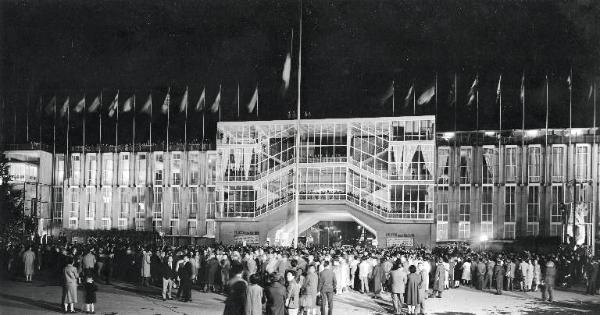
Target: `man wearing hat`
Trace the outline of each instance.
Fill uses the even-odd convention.
[[[502,294],[502,288],[504,279],[504,275],[505,271],[504,272],[504,267],[500,258],[498,258],[494,267],[493,273],[496,281],[496,292],[499,296],[500,295]]]

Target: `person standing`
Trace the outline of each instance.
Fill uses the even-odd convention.
[[[31,282],[35,267],[34,266],[35,258],[36,256],[31,247],[30,245],[27,250],[23,254],[22,260],[24,265],[24,269],[25,279],[26,282]]]
[[[370,265],[366,258],[367,257],[363,257],[362,260],[358,266],[359,271],[360,291],[362,293],[368,293],[369,291],[369,275],[371,266]]]
[[[83,286],[85,291],[85,305],[86,313],[93,314],[95,314],[95,310],[94,303],[95,305],[97,299],[96,294],[96,292],[98,289],[97,285],[94,283],[93,276],[92,274],[86,276],[86,280]]]
[[[141,264],[141,269],[142,285],[144,286],[148,286],[149,284],[149,280],[151,276],[151,252],[149,251],[144,250],[142,251]]]
[[[281,283],[281,278],[277,272],[270,273],[269,280],[270,284],[265,291],[267,299],[266,305],[267,315],[285,315],[285,307],[286,291],[285,287]]]
[[[506,286],[506,290],[511,291],[513,290],[513,284],[515,276],[515,270],[516,266],[513,259],[508,259],[506,263],[506,279],[507,277]]]
[[[484,278],[486,270],[486,264],[485,264],[483,259],[479,259],[478,263],[477,264],[477,281],[476,288],[479,290],[483,290],[484,284]]]
[[[170,300],[172,299],[173,280],[175,277],[175,273],[173,263],[173,258],[170,254],[163,262],[160,268],[161,272],[162,286],[162,297],[163,301]]]
[[[95,256],[93,252],[93,250],[89,250],[83,257],[82,260],[82,264],[84,276],[92,275],[95,274],[94,269],[96,265],[97,261]]]
[[[433,291],[434,289],[434,294],[437,298],[441,298],[443,292],[445,288],[446,276],[447,272],[444,264],[442,258],[439,258],[435,273],[434,280],[434,284]]]
[[[390,286],[393,308],[394,306],[394,314],[401,314],[401,310],[403,306],[404,302],[404,295],[407,282],[407,274],[401,266],[398,260],[394,265],[390,273]]]
[[[323,271],[320,272],[319,276],[318,287],[318,291],[317,295],[319,295],[322,297],[321,310],[321,315],[326,315],[324,314],[333,315],[333,299],[334,289],[337,284],[335,276],[329,265],[329,261],[324,261],[323,265],[324,267]],[[327,313],[325,312],[327,308]]]
[[[546,268],[544,276],[544,286],[542,292],[542,300],[545,301],[547,294],[549,298],[548,301],[551,302],[553,301],[553,292],[555,284],[556,272],[555,264],[552,260],[548,260],[546,264]]]
[[[245,311],[244,315],[263,315],[262,306],[264,298],[263,288],[259,284],[260,280],[260,276],[255,273],[249,276],[249,280],[250,284],[247,288],[246,294]]]
[[[75,313],[74,308],[74,303],[77,303],[77,287],[79,279],[79,274],[76,267],[73,266],[74,262],[72,257],[67,257],[67,265],[63,269],[63,277],[62,300],[63,304],[65,313]]]
[[[493,259],[489,259],[486,264],[486,271],[484,285],[484,289],[487,289],[492,290],[492,280],[494,277],[494,271],[495,263]]]
[[[308,266],[306,275],[300,291],[301,293],[300,299],[301,313],[305,311],[307,315],[311,315],[316,314],[316,298],[318,290],[318,277],[316,273],[316,269],[314,264],[307,265]]]
[[[539,264],[537,259],[534,259],[533,264],[533,291],[537,291],[541,281],[541,267]]]
[[[386,279],[385,277],[385,273],[382,265],[384,261],[383,257],[379,263],[376,259],[374,262],[376,264],[373,268],[372,273],[373,287],[374,297],[379,298],[381,298],[381,293]]]
[[[407,277],[406,298],[406,303],[408,306],[408,314],[415,314],[416,306],[422,303],[423,297],[422,295],[421,297],[422,277],[417,272],[417,268],[413,265],[409,265],[409,273]]]
[[[300,287],[296,281],[296,272],[293,270],[288,270],[286,273],[287,286],[286,291],[286,299],[285,303],[288,315],[298,315],[300,297],[299,296]]]
[[[184,255],[182,264],[179,268],[178,272],[180,280],[180,290],[182,291],[181,298],[183,302],[192,302],[191,296],[192,274],[192,267],[188,255]]]
[[[225,302],[225,306],[224,315],[242,315],[246,312],[247,294],[247,289],[248,287],[246,282],[242,277],[244,270],[243,266],[240,262],[234,261],[232,264],[230,269],[232,276],[227,284],[227,297]]]
[[[534,270],[533,263],[532,265],[530,258],[527,262],[527,273],[525,279],[526,277],[526,285],[527,291],[531,291],[532,289],[533,280],[534,276]]]
[[[207,292],[210,290],[211,292],[215,292],[215,284],[217,275],[219,270],[220,264],[215,255],[211,252],[209,255],[206,265],[205,272],[206,270],[206,283],[204,291]]]
[[[461,267],[462,271],[461,279],[463,283],[465,286],[470,284],[471,280],[471,263],[470,259],[467,259],[462,265]]]
[[[502,293],[502,288],[504,281],[504,274],[505,272],[500,259],[498,259],[493,271],[494,276],[496,283],[496,294],[501,295]]]

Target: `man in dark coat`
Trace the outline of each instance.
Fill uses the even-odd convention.
[[[494,272],[495,262],[491,259],[489,259],[486,264],[486,268],[485,279],[483,288],[486,289],[492,289],[492,280],[494,277]]]
[[[484,278],[486,270],[486,264],[485,264],[483,259],[479,259],[477,265],[477,289],[479,290],[483,290],[484,282]]]
[[[550,259],[546,264],[546,268],[544,276],[544,287],[542,291],[542,299],[544,302],[546,298],[547,293],[549,298],[548,301],[552,302],[553,300],[553,291],[555,283],[556,274],[556,270],[554,262]]]
[[[266,307],[267,315],[285,315],[285,308],[286,290],[285,286],[281,282],[281,278],[277,272],[273,272],[269,277],[270,284],[265,290],[266,300],[267,298]]]
[[[239,262],[235,262],[231,264],[231,269],[230,271],[232,276],[227,285],[227,298],[225,304],[224,315],[244,315],[246,308],[246,301],[247,283],[242,277],[244,270],[243,265]]]
[[[324,261],[323,266],[324,266],[324,270],[320,272],[319,276],[318,289],[318,295],[321,295],[322,299],[321,308],[321,315],[326,315],[324,314],[332,315],[333,303],[333,298],[334,288],[336,287],[337,283],[335,275],[331,269],[329,265],[329,261]],[[325,311],[327,305],[328,312]]]
[[[502,295],[502,291],[504,276],[505,271],[501,263],[500,259],[499,258],[493,270],[494,276],[494,278],[496,282],[496,290],[498,295]]]
[[[182,302],[192,302],[191,296],[192,274],[192,267],[187,254],[183,258],[183,262],[178,271],[180,280],[180,289],[182,292]]]
[[[176,276],[174,263],[173,262],[173,258],[170,254],[165,260],[165,261],[160,264],[160,274],[162,281],[162,297],[164,302],[167,299],[172,299],[172,294],[173,280]]]

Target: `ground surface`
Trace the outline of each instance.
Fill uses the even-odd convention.
[[[432,298],[426,301],[426,314],[450,314],[454,315],[465,314],[600,314],[600,296],[589,296],[574,292],[556,291],[554,303],[542,302],[539,292],[527,293],[506,292],[500,296],[487,292],[476,291],[468,288],[460,288],[444,292],[443,299]],[[142,288],[118,282],[111,285],[99,284],[98,301],[95,314],[149,314],[153,315],[180,314],[200,314],[205,315],[222,314],[224,297],[217,294],[207,294],[193,290],[193,302],[187,303],[176,301],[163,302],[158,288]],[[60,297],[61,287],[38,281],[29,283],[0,280],[0,315],[16,314],[20,315],[61,313]],[[334,297],[334,314],[349,315],[367,315],[388,314],[390,307],[389,296],[384,295],[382,299],[373,299],[368,296],[352,292]],[[83,300],[83,292],[79,289],[79,302]],[[78,304],[75,308],[80,309],[82,304]]]

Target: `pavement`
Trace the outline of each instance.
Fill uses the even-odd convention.
[[[445,291],[442,298],[431,298],[426,300],[426,313],[455,315],[472,314],[600,314],[600,297],[585,295],[577,292],[555,291],[555,301],[551,303],[541,301],[541,292],[506,292],[502,295],[497,295],[490,291],[480,291],[463,287]],[[121,282],[116,282],[110,285],[100,283],[97,295],[96,314],[145,314],[156,315],[179,314],[220,315],[223,311],[225,297],[219,294],[201,292],[193,289],[192,302],[186,303],[178,301],[162,301],[159,287],[141,287]],[[0,315],[51,314],[62,312],[61,297],[61,287],[40,281],[29,282],[0,280]],[[334,297],[334,314],[347,315],[371,315],[390,314],[391,305],[390,296],[384,293],[382,298],[375,299],[370,296],[353,292],[348,292]],[[79,302],[75,309],[82,309],[83,291],[79,289]]]

